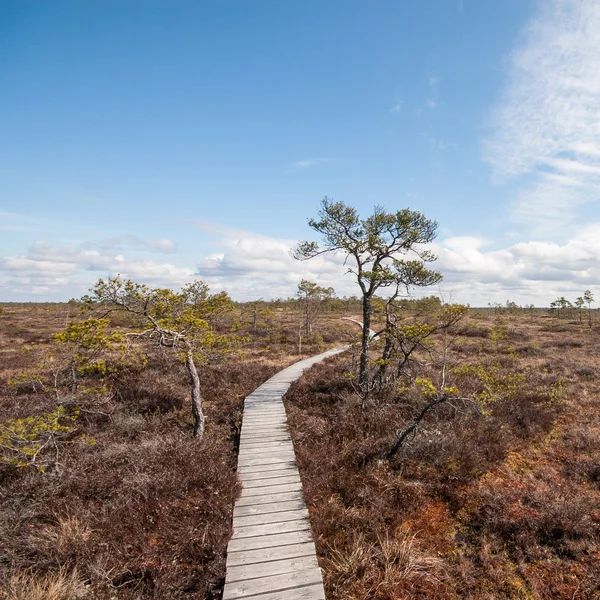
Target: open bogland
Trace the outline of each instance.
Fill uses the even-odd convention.
[[[423,397],[396,383],[373,392],[362,407],[353,379],[357,357],[342,355],[315,367],[291,387],[285,400],[321,566],[324,570],[327,594],[329,600],[440,599],[598,599],[600,590],[600,327],[575,320],[559,319],[540,313],[498,316],[491,311],[474,312],[457,326],[459,332],[447,355],[446,382],[457,387],[465,399],[494,386],[505,391],[483,409],[464,399],[441,404],[427,415],[394,457],[385,458],[400,432],[412,422],[423,405]],[[427,353],[420,354],[411,374],[439,382],[440,372]],[[469,371],[459,365],[479,365]],[[439,335],[433,345],[443,343]]]
[[[299,354],[298,327],[303,315],[290,309],[272,310],[238,307],[218,327],[248,338],[238,353],[200,368],[207,427],[203,441],[192,439],[188,378],[183,365],[172,352],[146,345],[140,348],[144,361],[126,365],[105,378],[109,385],[99,399],[94,374],[80,382],[78,401],[52,388],[53,354],[57,348],[52,336],[79,317],[77,307],[65,304],[27,305],[4,305],[0,317],[0,424],[51,414],[59,403],[68,407],[59,422],[67,429],[56,432],[58,459],[44,470],[0,461],[0,598],[15,600],[73,600],[77,598],[162,599],[220,598],[225,572],[225,550],[230,535],[233,504],[239,491],[235,472],[237,444],[244,397],[276,372],[304,356],[315,354],[339,339],[347,340],[350,327],[333,320],[311,339],[305,339]],[[113,324],[124,325],[116,313]],[[85,402],[86,389],[90,390],[91,401]],[[13,455],[3,448],[5,458]]]

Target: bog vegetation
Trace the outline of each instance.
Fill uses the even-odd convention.
[[[233,505],[239,492],[235,468],[244,397],[281,368],[331,347],[349,344],[349,350],[312,369],[287,393],[286,405],[329,599],[583,599],[600,597],[600,384],[600,328],[589,289],[572,304],[557,300],[548,311],[509,303],[478,309],[445,303],[433,295],[414,300],[406,296],[412,286],[428,287],[442,276],[427,267],[435,258],[420,246],[435,236],[436,224],[411,210],[390,214],[378,209],[366,220],[344,204],[325,200],[313,228],[324,237],[324,249],[308,241],[295,250],[305,260],[323,251],[343,250],[361,296],[337,298],[334,290],[303,279],[294,298],[238,303],[196,281],[179,290],[155,289],[118,277],[99,281],[87,297],[64,304],[4,304],[0,314],[0,599],[23,600],[220,598]],[[359,328],[348,319],[365,321],[375,332]]]

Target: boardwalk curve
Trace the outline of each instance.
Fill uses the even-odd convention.
[[[369,340],[375,341],[379,339],[380,335],[372,329],[369,329]],[[347,317],[342,317],[342,320],[345,320],[350,321],[360,326],[361,329],[363,329],[363,322],[353,318]]]
[[[325,600],[321,570],[318,565],[301,483],[282,399],[293,381],[299,378],[304,370],[326,358],[343,352],[346,347],[334,349],[296,363],[278,373],[245,398],[238,462],[238,472],[242,485],[242,493],[235,505],[233,516],[233,534],[228,546],[226,579],[223,600],[247,599],[282,600]]]

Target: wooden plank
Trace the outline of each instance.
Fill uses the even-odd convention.
[[[241,441],[251,441],[265,439],[280,438],[284,440],[288,440],[292,438],[291,437],[289,431],[287,429],[282,431],[278,431],[264,430],[260,432],[245,432],[241,433],[240,438]]]
[[[269,430],[263,430],[262,432],[250,433],[243,432],[240,437],[240,443],[264,441],[286,441],[291,440],[291,436],[287,430],[277,430],[273,431]]]
[[[281,410],[282,408],[285,410],[282,403],[280,402],[279,395],[274,389],[272,393],[258,397],[254,397],[254,393],[245,399],[244,406],[245,409],[254,410],[262,410],[260,409],[268,410],[272,408]]]
[[[234,519],[240,516],[275,513],[290,510],[295,510],[305,508],[304,498],[299,500],[295,500],[244,506],[236,506],[234,509]]]
[[[246,446],[244,447],[263,445],[268,445],[273,447],[286,445],[293,449],[291,438],[287,435],[271,435],[267,433],[263,436],[252,439],[244,437],[240,439],[240,446]],[[281,438],[279,439],[272,439],[274,438]]]
[[[291,437],[290,437],[288,432],[264,432],[259,435],[244,435],[240,436],[240,446],[247,444],[254,444],[264,442],[287,442],[291,441]]]
[[[292,491],[252,496],[244,496],[239,498],[235,506],[250,506],[278,502],[283,502],[296,500],[300,500],[304,501],[304,497],[301,490]]]
[[[269,464],[263,465],[250,465],[238,467],[238,472],[242,475],[250,473],[261,472],[265,472],[280,470],[286,468],[296,467],[295,461],[284,460]]]
[[[291,442],[287,441],[288,442],[278,442],[272,445],[268,443],[260,443],[240,446],[240,454],[251,455],[255,455],[260,452],[268,453],[272,456],[277,456],[282,453],[290,453],[294,454],[294,450]]]
[[[260,600],[326,600],[322,583],[319,583],[306,586],[298,587],[291,590],[278,591],[267,593],[260,594]]]
[[[283,434],[278,432],[273,434],[266,433],[262,436],[250,437],[241,436],[240,441],[240,452],[242,448],[248,448],[259,447],[262,445],[268,445],[268,447],[276,447],[276,445],[281,445],[281,447],[287,446],[290,450],[294,450],[292,441],[287,433]]]
[[[232,539],[236,539],[254,537],[263,537],[266,535],[281,533],[286,533],[306,530],[310,530],[310,524],[306,518],[301,518],[290,521],[255,525],[243,526],[239,527],[235,524]]]
[[[256,473],[246,474],[249,476],[239,475],[244,488],[247,488],[282,483],[286,483],[281,479],[286,478],[294,478],[294,480],[286,481],[289,483],[300,480],[299,474],[297,469],[282,469],[284,470],[270,471],[266,473]]]
[[[233,582],[226,586],[222,600],[231,600],[259,595],[263,599],[265,593],[276,591],[286,591],[288,600],[294,600],[294,588],[315,584],[322,583],[322,576],[320,570],[316,568],[296,572],[245,580],[246,581]]]
[[[242,527],[250,525],[285,522],[300,519],[308,519],[308,510],[304,507],[299,509],[278,512],[252,515],[242,516],[238,515],[235,519],[235,527]]]
[[[242,466],[247,466],[255,464],[274,464],[294,460],[295,457],[293,452],[288,451],[279,453],[277,452],[265,452],[261,451],[257,452],[247,451],[239,459]]]
[[[276,440],[270,439],[244,440],[240,441],[240,448],[251,449],[263,448],[268,449],[288,449],[293,450],[293,446],[291,441],[288,437],[288,439],[280,439]]]
[[[263,465],[286,464],[290,462],[294,462],[294,456],[290,457],[287,453],[286,456],[249,456],[241,458],[237,466],[246,467],[250,467],[254,466]]]
[[[319,568],[315,554],[289,558],[282,558],[275,560],[247,565],[232,566],[228,569],[226,579],[227,583],[235,582],[262,577],[278,575]]]
[[[245,421],[246,417],[254,419],[280,418],[287,419],[287,413],[284,411],[271,411],[265,412],[261,409],[262,410],[256,409],[245,409],[243,417],[243,424]]]
[[[267,479],[276,478],[290,474],[294,474],[297,473],[297,469],[293,466],[287,466],[283,468],[275,470],[254,472],[246,473],[239,473],[240,479],[244,485],[246,482],[261,479]]]
[[[249,411],[248,414],[244,413],[243,424],[246,423],[251,424],[260,423],[277,420],[282,421],[286,421],[287,417],[286,413],[274,413],[266,414],[258,413],[254,411]]]
[[[240,453],[239,460],[242,466],[246,465],[247,462],[252,460],[257,461],[263,459],[277,459],[279,462],[292,461],[296,458],[293,450],[285,449],[277,450],[266,448],[262,448],[249,448]],[[264,463],[268,465],[272,463]]]
[[[244,498],[245,499],[255,496],[261,496],[273,494],[278,494],[296,491],[302,491],[301,483],[298,482],[284,484],[264,486],[257,488],[243,488],[240,499]]]
[[[296,457],[293,452],[286,452],[284,456],[273,456],[273,452],[269,453],[267,452],[264,456],[260,455],[249,455],[238,458],[238,467],[248,467],[254,464],[269,465],[285,462],[295,461]]]
[[[271,435],[267,434],[260,437],[253,438],[249,438],[243,437],[240,441],[240,448],[250,447],[255,445],[268,444],[282,443],[291,444],[291,440],[289,436],[279,435]]]
[[[260,431],[264,431],[265,427],[265,421],[260,419],[248,419],[247,424],[242,423],[242,431],[247,431],[253,429]],[[283,417],[277,417],[277,423],[269,423],[269,429],[276,427],[287,430],[287,419]],[[271,420],[275,420],[273,417]]]
[[[313,541],[301,543],[279,546],[272,548],[263,548],[256,550],[245,550],[237,552],[228,552],[227,563],[228,567],[255,563],[266,562],[278,559],[290,558],[304,556],[315,555],[315,547]]]
[[[243,489],[251,489],[269,487],[274,485],[293,484],[301,484],[300,475],[297,472],[289,475],[285,475],[275,478],[268,478],[260,480],[259,479],[253,480],[243,480]]]
[[[243,432],[240,436],[240,442],[265,440],[274,439],[287,440],[291,439],[289,432],[287,430],[281,431],[268,431],[262,430],[264,431],[253,433],[255,432]]]
[[[247,459],[271,458],[275,458],[291,460],[295,460],[295,454],[292,448],[277,450],[266,448],[259,448],[248,448],[240,452],[239,462],[243,463]]]
[[[271,427],[267,430],[261,426],[252,426],[246,427],[242,426],[241,436],[250,435],[265,435],[266,433],[275,434],[275,433],[282,434],[288,434],[289,436],[289,431],[286,425],[280,425],[275,427]]]
[[[228,552],[239,552],[248,550],[267,549],[294,544],[312,542],[312,535],[309,529],[306,529],[297,531],[268,535],[246,538],[239,538],[231,539],[228,546]]]

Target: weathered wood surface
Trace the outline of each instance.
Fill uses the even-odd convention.
[[[234,508],[233,523],[234,532],[228,546],[227,571],[223,600],[247,599],[282,600],[325,600],[321,571],[318,565],[299,474],[282,399],[292,382],[299,378],[304,370],[326,358],[342,352],[346,348],[338,348],[301,361],[276,374],[245,399],[238,463],[238,472],[242,485],[242,493]]]
[[[380,335],[372,329],[369,329],[369,338],[371,341],[375,341],[379,339]],[[342,320],[345,320],[350,321],[357,324],[361,327],[362,330],[363,326],[363,322],[349,317],[342,317]]]

